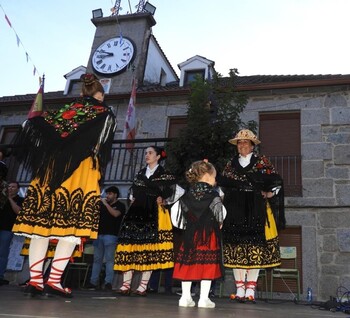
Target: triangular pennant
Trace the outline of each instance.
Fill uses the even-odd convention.
[[[6,14],[5,13],[5,18],[10,27],[12,28],[12,27],[11,23]]]

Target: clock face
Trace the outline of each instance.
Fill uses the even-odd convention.
[[[101,44],[94,52],[92,56],[92,66],[96,72],[106,75],[110,75],[118,73],[126,69],[126,68],[133,58],[135,52],[133,43],[129,39],[122,37],[116,37],[108,40]]]

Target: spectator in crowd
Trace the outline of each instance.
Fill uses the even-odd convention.
[[[172,294],[172,284],[173,284],[172,280],[173,272],[173,268],[169,268],[169,269],[160,270],[156,270],[152,271],[151,277],[149,283],[148,292],[153,293],[157,293],[159,292],[158,287],[159,287],[161,282],[160,281],[162,276],[164,279],[164,290],[166,294]]]
[[[8,200],[8,185],[6,179],[8,171],[7,165],[6,164],[4,160],[6,152],[6,149],[2,148],[0,148],[0,208],[1,208],[5,205]]]
[[[96,289],[100,284],[100,276],[103,264],[105,260],[105,267],[104,290],[112,290],[112,286],[114,275],[114,259],[119,230],[122,219],[125,213],[125,205],[119,201],[119,197],[120,193],[118,188],[115,186],[110,186],[105,191],[106,197],[101,199],[101,203],[99,226],[97,239],[93,241],[94,252],[92,269],[90,281],[87,287],[89,289]]]
[[[8,256],[10,251],[10,246],[13,236],[12,228],[16,219],[16,217],[20,210],[24,199],[19,196],[19,183],[15,181],[8,182],[8,189],[7,200],[4,206],[0,210],[0,285],[6,285],[10,282],[3,278],[6,270],[8,260]]]

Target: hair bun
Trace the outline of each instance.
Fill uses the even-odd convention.
[[[90,73],[87,73],[82,75],[81,74],[81,78],[80,76],[81,82],[82,80],[85,86],[89,86],[93,84],[94,82],[98,80],[98,79],[94,74]]]

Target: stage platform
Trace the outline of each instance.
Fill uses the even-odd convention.
[[[321,310],[319,304],[312,305],[303,303],[296,304],[290,301],[273,300],[257,300],[257,304],[244,304],[232,302],[227,297],[211,299],[216,303],[216,308],[212,309],[192,308],[186,308],[178,307],[179,296],[175,294],[171,295],[160,293],[147,295],[147,297],[116,296],[115,292],[107,291],[73,290],[74,298],[68,299],[59,297],[46,299],[40,297],[30,298],[24,296],[20,287],[13,285],[0,286],[0,317],[17,318],[78,318],[85,317],[102,318],[115,317],[122,318],[126,317],[155,318],[171,318],[175,317],[188,318],[234,318],[238,317],[249,318],[310,318],[331,317],[348,318],[350,315],[340,311],[333,312],[325,310]],[[198,295],[193,299],[198,302]]]

